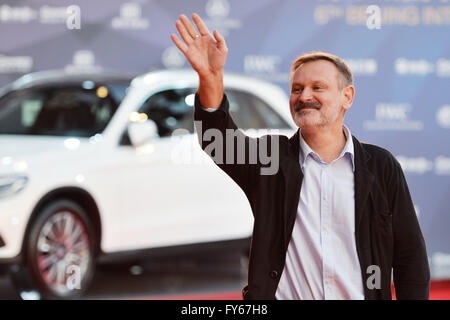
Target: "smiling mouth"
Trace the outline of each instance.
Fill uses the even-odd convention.
[[[299,107],[295,107],[294,110],[296,112],[298,112],[304,110],[317,110],[317,108],[311,107],[302,107],[304,108]]]

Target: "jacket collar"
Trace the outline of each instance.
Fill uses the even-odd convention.
[[[297,130],[294,135],[293,135],[289,138],[288,149],[288,156],[294,160],[295,160],[298,162],[299,162],[300,140],[300,129],[297,129]]]
[[[360,230],[359,226],[362,218],[366,212],[365,207],[366,201],[367,203],[367,198],[372,189],[375,178],[373,174],[369,171],[367,162],[370,160],[371,156],[365,149],[363,145],[353,136],[354,149],[355,153],[355,173],[354,177],[355,185],[355,231],[357,239],[359,234]]]
[[[280,169],[284,182],[284,191],[282,200],[284,209],[283,237],[284,247],[286,250],[291,237],[293,226],[294,226],[298,204],[300,197],[301,186],[303,178],[303,174],[300,167],[299,158],[299,130],[290,138],[289,138],[287,147],[286,156],[280,155]]]

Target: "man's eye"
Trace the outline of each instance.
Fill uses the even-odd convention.
[[[295,88],[291,91],[295,93],[301,92],[301,89],[299,88]]]
[[[323,88],[319,86],[316,86],[312,89],[317,90],[319,90]]]

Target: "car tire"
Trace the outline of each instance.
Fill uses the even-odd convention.
[[[95,270],[96,245],[93,225],[84,208],[72,200],[60,199],[51,202],[42,208],[30,226],[24,247],[25,264],[12,271],[13,283],[19,291],[33,292],[37,291],[37,297],[41,299],[72,299],[81,297],[86,291],[92,281]]]

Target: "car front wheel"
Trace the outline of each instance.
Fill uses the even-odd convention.
[[[71,200],[61,199],[50,203],[41,210],[29,229],[29,236],[25,245],[25,255],[26,265],[22,266],[19,272],[15,272],[15,282],[20,291],[24,282],[31,279],[32,284],[39,293],[39,297],[44,298],[69,299],[79,297],[86,291],[93,277],[95,266],[95,240],[92,224],[84,209],[79,205]]]

